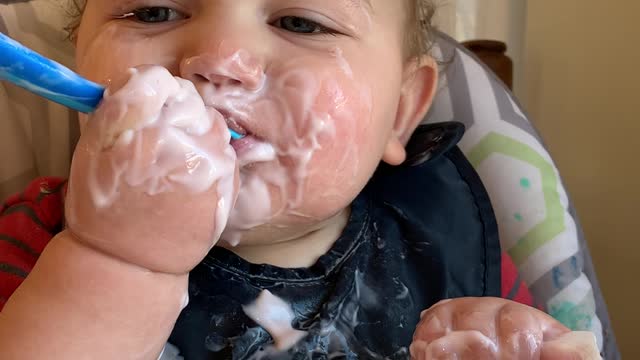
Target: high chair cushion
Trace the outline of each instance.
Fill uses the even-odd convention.
[[[459,121],[465,123],[468,130],[459,145],[479,173],[491,197],[497,218],[503,248],[510,254],[520,270],[521,278],[530,288],[540,306],[572,329],[593,331],[607,359],[617,358],[618,354],[605,305],[594,274],[590,256],[574,211],[555,166],[534,128],[513,96],[491,72],[454,40],[440,33],[434,54],[442,61],[441,83],[437,96],[425,122]],[[38,176],[67,176],[72,150],[78,135],[77,117],[75,113],[8,84],[0,83],[0,153],[4,155],[0,165],[0,198],[19,191],[32,179]],[[63,29],[69,20],[66,16],[70,1],[58,0],[5,1],[0,1],[0,30],[33,49],[69,67],[73,67],[73,49]]]
[[[595,334],[600,348],[608,358],[616,358],[617,350],[606,307],[593,268],[589,252],[574,209],[563,186],[559,173],[537,132],[520,105],[504,84],[470,52],[453,39],[440,33],[433,53],[441,63],[441,80],[435,101],[423,122],[459,121],[466,125],[467,130],[459,145],[478,172],[490,195],[497,218],[503,250],[510,254],[519,269],[521,278],[530,289],[539,306],[573,330],[588,330]]]

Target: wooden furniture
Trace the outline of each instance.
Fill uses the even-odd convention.
[[[507,85],[510,90],[513,86],[513,61],[506,55],[507,45],[503,42],[492,40],[471,40],[469,41],[462,42],[462,45],[472,52],[484,63]]]

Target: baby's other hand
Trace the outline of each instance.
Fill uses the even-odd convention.
[[[550,316],[536,309],[508,300],[496,298],[461,298],[442,301],[424,312],[416,330],[411,348],[412,359],[520,359],[525,360],[536,359],[549,360],[570,359],[583,360],[600,359],[594,336],[589,333],[572,332]]]
[[[102,103],[86,123],[74,155],[66,204],[66,218],[69,231],[75,239],[109,255],[153,271],[184,274],[191,270],[215,244],[224,228],[237,193],[238,181],[235,153],[229,144],[230,136],[223,116],[214,109],[206,106],[192,83],[172,76],[166,69],[152,65],[131,70],[107,90]]]

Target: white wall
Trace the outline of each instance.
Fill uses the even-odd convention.
[[[639,0],[532,0],[528,4],[528,14],[526,35],[524,103],[541,132],[555,159],[578,211],[594,260],[624,358],[629,359],[640,359],[637,330],[640,325],[640,213],[640,48]]]
[[[440,2],[436,22],[440,29],[461,41],[472,39],[489,39],[502,41],[507,44],[508,49],[507,53],[514,62],[514,91],[518,95],[523,91],[523,65],[522,61],[523,57],[527,16],[527,0],[445,0]]]
[[[640,65],[640,0],[443,0],[441,4],[438,22],[443,30],[460,40],[487,38],[505,41],[515,65],[514,81],[516,95],[523,103],[542,134],[556,161],[576,207],[585,232],[624,358],[640,359],[640,348],[637,344],[637,329],[640,323],[640,306],[636,303],[640,295],[640,198]]]

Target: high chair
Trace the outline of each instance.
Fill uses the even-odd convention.
[[[432,123],[456,120],[465,124],[467,130],[459,145],[478,172],[491,198],[497,218],[503,250],[510,254],[519,269],[520,276],[517,280],[527,285],[540,307],[573,330],[593,331],[604,359],[620,359],[604,300],[597,281],[588,249],[573,206],[562,183],[559,173],[535,129],[514,97],[502,82],[470,52],[453,39],[443,34],[438,34],[434,54],[442,62],[441,81],[436,98],[424,122]],[[0,199],[20,190],[36,176],[66,176],[78,131],[77,114],[5,83],[0,83],[0,152],[3,156],[0,166]],[[62,3],[43,0],[5,1],[0,4],[0,30],[33,49],[69,67],[73,65],[72,45],[65,37],[64,27],[67,21]]]

